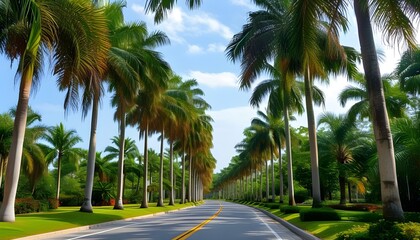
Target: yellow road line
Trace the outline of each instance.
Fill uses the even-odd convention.
[[[220,206],[220,207],[218,211],[212,216],[208,219],[204,221],[196,226],[172,239],[173,240],[184,240],[191,236],[193,234],[198,231],[205,225],[215,218],[219,215],[223,208],[223,207],[219,202]]]

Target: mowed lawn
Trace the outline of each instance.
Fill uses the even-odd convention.
[[[0,239],[11,239],[62,230],[89,225],[118,220],[148,215],[163,212],[177,210],[182,208],[194,206],[194,203],[178,204],[174,206],[155,207],[155,203],[150,203],[148,208],[140,208],[138,204],[134,204],[124,205],[124,210],[113,210],[113,206],[94,207],[94,213],[85,213],[79,211],[80,207],[63,207],[47,212],[16,215],[16,221],[12,223],[0,222]]]

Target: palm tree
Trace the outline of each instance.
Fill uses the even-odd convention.
[[[420,61],[420,51],[417,49],[409,49],[403,53],[399,62],[394,72],[399,79],[400,87],[403,91],[408,93],[411,97],[410,101],[411,101],[415,111],[418,112],[419,110],[419,104],[417,96],[420,92],[420,86],[418,78],[420,69],[419,65]]]
[[[381,77],[372,28],[372,23],[376,25],[384,35],[387,42],[396,44],[405,43],[411,48],[416,47],[414,22],[418,20],[420,16],[420,10],[417,3],[410,1],[400,1],[390,5],[388,1],[381,0],[367,1],[353,0],[353,7],[357,23],[360,47],[367,86],[368,96],[379,160],[379,165],[381,180],[381,194],[383,205],[383,215],[386,220],[401,220],[404,218],[400,200],[396,172],[393,143],[382,84]],[[347,30],[347,19],[345,14],[348,10],[347,5],[349,3],[344,1],[329,5],[324,2],[313,1],[310,5],[318,14],[317,18],[328,18],[331,31],[339,33],[340,29]],[[307,0],[297,1],[306,4]]]
[[[254,118],[251,122],[251,126],[253,125],[262,130],[267,135],[264,137],[268,138],[266,142],[269,144],[266,148],[269,149],[271,160],[271,172],[272,202],[276,201],[275,200],[274,179],[274,154],[278,152],[279,154],[279,165],[281,164],[281,160],[282,137],[284,140],[284,125],[283,121],[279,118],[270,113],[266,114],[258,110],[257,114],[260,118]],[[280,193],[280,198],[283,199],[283,193]],[[283,184],[282,182],[279,184]]]
[[[368,96],[366,81],[363,75],[359,73],[359,75],[351,81],[357,85],[349,86],[343,89],[341,93],[339,94],[338,99],[343,107],[346,105],[347,101],[352,100],[358,101],[352,105],[348,111],[349,117],[354,120],[358,117],[361,119],[367,117],[371,120],[371,115]],[[406,94],[400,90],[398,86],[392,84],[392,76],[387,75],[382,77],[382,81],[386,104],[388,113],[390,118],[398,118],[406,116],[406,107],[409,103],[409,100]]]
[[[313,98],[312,86],[315,78],[325,79],[329,71],[336,72],[346,70],[350,72],[354,71],[354,64],[349,64],[357,58],[346,53],[344,48],[337,43],[335,32],[327,32],[318,19],[313,16],[311,11],[301,11],[306,14],[298,14],[296,10],[302,10],[307,6],[296,1],[291,5],[285,1],[262,0],[256,3],[265,10],[250,13],[250,24],[245,25],[242,32],[234,36],[228,47],[229,52],[228,56],[233,60],[240,58],[242,62],[241,88],[249,88],[251,84],[265,69],[266,63],[273,59],[280,65],[281,72],[285,77],[289,74],[303,76],[305,83],[305,95],[311,151],[313,198],[313,207],[319,206],[321,201],[320,194],[315,121],[312,102]],[[320,49],[327,49],[327,52]]]
[[[401,183],[401,190],[402,192],[401,197],[406,208],[410,211],[418,209],[418,204],[415,196],[419,196],[419,190],[420,182],[418,178],[418,173],[420,169],[419,153],[420,147],[419,137],[420,129],[420,118],[417,112],[417,114],[411,118],[400,118],[392,122],[393,138],[394,136],[395,155],[397,167],[398,177]]]
[[[175,0],[146,0],[146,12],[154,12],[155,14],[154,20],[157,23],[161,22],[167,15],[167,12],[172,9],[174,5],[177,1]],[[187,6],[191,9],[197,7],[201,5],[202,0],[187,0],[186,2]]]
[[[62,162],[70,162],[77,166],[81,157],[81,150],[74,146],[83,140],[77,135],[76,130],[66,130],[61,122],[60,124],[52,128],[49,128],[43,137],[43,139],[51,146],[45,146],[45,156],[48,163],[52,163],[55,160],[57,167],[57,181],[56,200],[58,203],[59,199],[60,190],[61,170]]]
[[[139,151],[136,145],[135,146],[135,141],[129,138],[126,138],[123,145],[121,145],[121,141],[119,137],[118,136],[114,136],[111,140],[113,144],[113,146],[107,146],[104,151],[108,153],[105,158],[110,159],[112,159],[119,158],[121,151],[123,154],[123,158],[133,159],[134,160],[138,155],[139,157]],[[122,185],[121,196],[117,195],[116,204],[116,206],[118,201],[122,204],[122,202],[124,194],[124,184],[123,184]],[[126,175],[123,170],[123,174],[121,178],[122,182],[122,183],[125,183]],[[119,203],[117,207],[115,206],[114,205],[114,209],[121,209],[123,208],[119,208]],[[124,148],[120,149],[121,146],[124,146]],[[119,180],[120,178],[119,173],[118,171]],[[118,187],[116,191],[119,191]],[[118,170],[120,170],[119,167]],[[118,163],[119,165],[119,160]]]
[[[346,204],[346,185],[347,179],[345,170],[343,166],[353,160],[353,151],[359,146],[361,137],[363,137],[359,134],[354,134],[355,126],[354,122],[346,116],[342,115],[337,116],[332,113],[323,113],[318,122],[318,126],[326,126],[328,130],[319,142],[320,154],[324,159],[333,158],[340,164],[338,168],[339,172],[340,203],[341,204]]]
[[[31,0],[16,1],[4,0],[0,6],[1,15],[0,20],[1,31],[9,33],[0,35],[0,52],[5,52],[10,59],[19,59],[18,71],[20,78],[19,100],[17,105],[12,142],[6,173],[5,192],[0,212],[0,221],[14,222],[14,206],[22,154],[22,147],[24,139],[28,104],[33,80],[36,84],[42,68],[43,53],[53,52],[54,72],[57,76],[60,83],[68,82],[72,79],[84,79],[89,75],[100,75],[103,69],[105,56],[108,48],[106,35],[107,31],[104,18],[101,11],[93,8],[92,4],[86,0],[70,1],[62,0],[54,1],[50,0],[39,4]]]

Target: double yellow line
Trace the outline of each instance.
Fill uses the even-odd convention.
[[[212,216],[208,219],[199,224],[193,228],[179,235],[174,238],[171,239],[173,240],[184,240],[191,236],[193,234],[198,231],[205,225],[211,221],[219,215],[223,208],[223,206],[219,203],[220,205],[219,210]]]

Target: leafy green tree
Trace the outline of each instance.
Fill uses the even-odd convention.
[[[85,79],[89,76],[100,75],[104,65],[105,54],[108,50],[106,37],[107,31],[104,18],[101,11],[93,8],[92,4],[86,0],[75,0],[71,1],[65,0],[54,0],[43,1],[41,5],[37,0],[28,0],[16,1],[4,0],[0,6],[0,21],[1,31],[9,34],[0,34],[0,48],[12,61],[18,58],[19,66],[16,71],[20,77],[19,97],[14,124],[13,139],[9,154],[9,159],[7,167],[4,196],[0,212],[0,221],[15,222],[14,211],[15,199],[20,170],[27,115],[28,104],[32,85],[38,83],[45,53],[52,53],[54,73],[58,76],[58,83],[64,84],[72,79]]]

